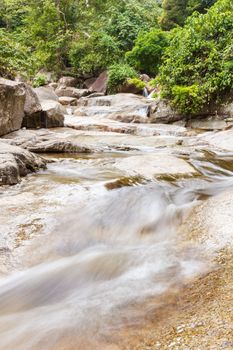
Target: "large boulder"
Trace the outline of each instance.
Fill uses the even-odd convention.
[[[85,89],[79,89],[72,87],[59,86],[55,91],[56,95],[60,97],[70,97],[79,99],[80,98],[88,95],[89,94],[90,94],[89,90]]]
[[[57,127],[61,127],[64,126],[64,118],[65,110],[62,105],[58,102],[58,97],[54,92],[52,88],[46,87],[42,87],[34,89],[39,99],[42,108],[42,112],[40,122],[40,127],[47,128]]]
[[[108,79],[108,75],[107,71],[103,71],[99,76],[89,88],[90,91],[95,92],[103,93],[105,94],[107,90]]]
[[[49,100],[58,101],[58,97],[55,93],[53,88],[48,86],[44,87],[39,87],[34,89],[35,92],[38,97],[39,101],[41,102],[45,100]]]
[[[64,126],[64,111],[62,107],[59,103],[55,101],[50,101],[49,100],[41,102],[42,109],[43,111],[43,115],[41,123],[42,125],[40,126],[47,128],[60,127]]]
[[[153,123],[170,123],[183,119],[183,116],[174,110],[172,108],[167,102],[158,98],[151,104],[150,111],[150,122]]]
[[[25,87],[26,97],[24,108],[24,116],[22,125],[23,127],[32,128],[39,128],[42,126],[43,116],[42,107],[38,97],[35,91],[29,86],[25,84],[24,87]]]
[[[65,76],[64,76],[60,78],[58,82],[59,85],[66,87],[76,87],[77,85],[77,79],[73,77]]]
[[[89,78],[85,80],[83,84],[84,88],[87,88],[89,90],[91,87],[95,82],[97,78],[93,77],[91,78]]]
[[[19,147],[10,145],[6,142],[0,141],[0,185],[12,185],[16,184],[20,182],[21,177],[25,176],[29,173],[33,172],[46,167],[46,161],[42,158],[26,150]]]
[[[4,135],[21,128],[22,123],[24,115],[24,108],[26,96],[25,88],[23,83],[0,78],[0,136]]]

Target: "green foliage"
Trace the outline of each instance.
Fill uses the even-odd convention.
[[[158,71],[164,49],[168,46],[168,34],[158,29],[153,29],[151,32],[147,33],[140,34],[136,40],[135,45],[132,51],[126,53],[126,58],[129,63],[130,64],[142,73],[146,73],[150,75],[157,75]]]
[[[142,90],[146,87],[146,83],[141,80],[137,78],[130,78],[132,79],[128,79],[127,82],[130,85],[132,85],[141,90]]]
[[[84,26],[83,19],[80,18],[80,27],[76,35],[76,39],[72,45],[69,55],[71,65],[73,66],[75,71],[79,73],[96,75],[102,70],[106,69],[109,65],[122,60],[124,53],[132,48],[135,39],[140,31],[145,30],[156,24],[159,11],[157,3],[153,0],[148,0],[142,3],[137,0],[131,0],[127,1],[121,0],[119,1],[96,2],[92,3],[93,8],[85,11],[83,16],[88,20],[88,27]]]
[[[162,85],[163,95],[171,99],[176,107],[183,113],[189,113],[194,114],[200,112],[203,106],[215,101],[231,91],[233,84],[233,4],[231,0],[218,0],[216,4],[205,14],[194,14],[188,20],[184,28],[176,29],[173,32],[173,37],[164,59],[164,64],[161,70],[160,77],[160,81]]]
[[[190,16],[194,11],[198,11],[204,13],[206,9],[213,5],[216,0],[163,0],[162,5],[163,13],[160,19],[160,24],[163,30],[170,30],[178,25],[183,26],[188,16]]]
[[[84,35],[75,43],[70,51],[70,60],[73,67],[75,71],[82,74],[89,73],[94,75],[105,69],[113,62],[119,59],[120,55],[120,51],[118,46],[114,39],[103,31],[98,33],[93,33],[93,35],[89,37]]]
[[[156,88],[159,83],[159,81],[158,77],[155,78],[149,81],[149,86],[155,88]]]
[[[0,76],[12,78],[18,73],[27,76],[32,74],[34,63],[33,59],[30,57],[30,53],[27,47],[23,46],[19,41],[17,35],[9,33],[4,29],[0,29]]]
[[[196,111],[200,110],[200,109],[205,101],[205,97],[202,92],[200,87],[198,85],[194,84],[195,85],[187,86],[177,86],[177,85],[172,88],[172,101],[173,105],[177,107],[177,108],[181,113],[190,114],[195,114]]]
[[[119,63],[111,66],[110,67],[108,72],[109,76],[108,83],[108,88],[109,92],[114,93],[118,91],[119,91],[120,86],[121,86],[130,78],[135,78],[137,77],[137,73],[132,67],[127,64],[123,63]]]
[[[27,31],[23,33],[24,39],[28,46],[32,48],[33,55],[37,62],[38,68],[43,67],[55,70],[62,66],[62,61],[66,51],[67,45],[67,41],[69,37],[69,31],[65,27],[64,21],[61,19],[59,10],[53,0],[42,0],[44,1],[39,1],[30,6],[24,19],[24,27]]]
[[[33,82],[33,86],[34,88],[42,86],[47,84],[47,77],[44,75],[39,73],[34,77]]]
[[[158,98],[159,94],[158,96],[158,93],[154,92],[152,96],[153,99],[154,97],[154,99]]]
[[[128,51],[132,49],[135,40],[140,32],[148,31],[148,28],[155,26],[157,22],[158,16],[160,13],[160,9],[157,4],[155,0],[148,0],[143,2],[141,1],[130,0],[126,1],[119,1],[116,7],[116,2],[107,10],[107,15],[110,19],[107,23],[106,30],[108,34],[115,38],[119,42],[119,46],[122,51]]]

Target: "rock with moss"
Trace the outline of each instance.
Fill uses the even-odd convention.
[[[144,88],[146,87],[146,83],[141,80],[137,78],[131,78],[133,79],[128,79],[122,86],[120,89],[120,92],[127,93],[131,93],[138,94],[142,93]]]

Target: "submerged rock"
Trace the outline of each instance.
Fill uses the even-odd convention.
[[[24,84],[22,83],[0,78],[0,136],[4,135],[21,128],[22,123],[24,115],[24,107],[26,96]]]
[[[46,167],[46,161],[42,158],[26,150],[16,146],[13,146],[5,142],[0,141],[0,185],[13,185],[19,183],[21,177],[25,176],[29,173],[33,172]]]

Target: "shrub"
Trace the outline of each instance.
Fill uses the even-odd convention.
[[[186,114],[193,114],[202,106],[205,99],[199,86],[195,84],[194,85],[188,86],[174,86],[172,89],[172,103],[181,113]]]
[[[41,74],[37,74],[33,80],[33,86],[34,88],[42,86],[47,84],[47,77],[45,75]]]
[[[158,29],[153,29],[151,32],[147,33],[140,34],[136,40],[134,46],[132,50],[126,53],[126,58],[129,63],[138,70],[143,73],[146,73],[150,75],[157,75],[158,71],[164,49],[168,46],[168,34]]]
[[[141,80],[137,78],[131,78],[133,79],[128,79],[127,82],[129,85],[133,85],[134,86],[140,90],[142,90],[146,87],[146,83]]]
[[[119,87],[125,83],[129,78],[135,78],[139,75],[137,73],[132,67],[125,63],[118,63],[111,66],[110,67],[108,73],[109,78],[108,81],[108,89],[110,93],[115,93],[119,91]]]
[[[204,106],[223,97],[232,91],[233,81],[233,18],[232,14],[233,10],[233,4],[231,0],[218,0],[209,10],[206,14],[198,14],[196,13],[189,18],[186,25],[182,28],[174,29],[170,45],[166,52],[163,65],[160,74],[160,82],[162,86],[163,95],[172,100],[178,109],[185,113],[198,114]]]

